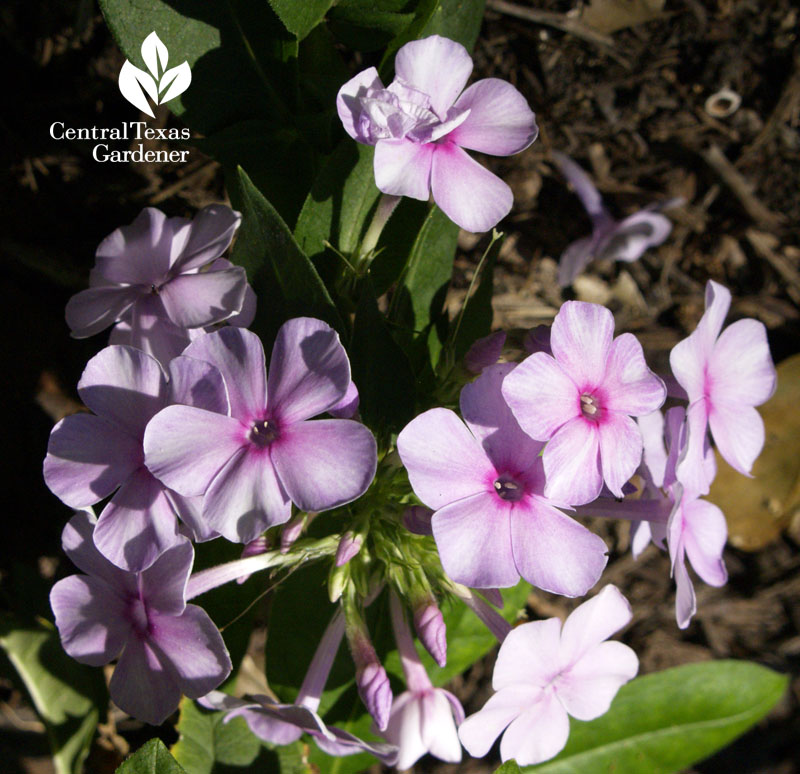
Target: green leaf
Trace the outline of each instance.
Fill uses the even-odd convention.
[[[365,52],[378,51],[408,29],[417,16],[413,13],[359,7],[360,6],[338,6],[330,13],[329,22],[332,33],[338,40],[349,48]]]
[[[116,774],[188,774],[185,770],[177,763],[160,739],[154,738],[145,743],[139,750],[132,755],[117,768]]]
[[[496,769],[495,774],[522,774],[519,766],[515,760],[511,759]]]
[[[86,757],[100,717],[105,715],[109,700],[101,670],[80,664],[65,654],[55,629],[23,624],[9,617],[4,617],[0,624],[0,644],[22,680],[39,715],[45,723],[57,774],[79,774]]]
[[[291,317],[311,316],[324,320],[342,333],[344,326],[335,305],[312,263],[298,245],[281,217],[253,184],[245,171],[239,168],[236,188],[230,191],[234,206],[243,213],[243,222],[230,260],[245,268],[250,282],[258,297],[257,315],[251,328],[260,335],[267,348],[281,324]]]
[[[109,27],[123,54],[136,66],[145,68],[140,52],[142,42],[151,31],[155,31],[169,51],[169,67],[187,60],[192,72],[192,82],[187,90],[169,103],[170,109],[190,126],[203,134],[208,135],[246,119],[254,118],[291,120],[290,109],[296,90],[293,59],[297,54],[297,41],[287,31],[267,3],[233,0],[223,3],[177,3],[164,0],[100,0],[100,6]]]
[[[736,738],[766,715],[782,696],[787,686],[787,678],[759,665],[740,661],[718,661],[685,665],[636,679],[621,688],[608,713],[590,722],[570,721],[570,738],[564,750],[551,761],[522,769],[537,774],[593,774],[597,772],[618,772],[626,774],[670,774],[681,771],[712,754]]]
[[[364,422],[374,430],[379,438],[387,431],[396,433],[413,418],[415,402],[415,381],[408,358],[394,339],[384,317],[379,311],[373,286],[367,277],[360,285],[361,294],[355,316],[351,341],[349,350],[353,379],[359,390],[359,407]]]
[[[295,0],[269,0],[270,5],[289,31],[302,41],[310,32],[324,17],[329,8],[333,5],[333,0],[303,0],[299,2]]]
[[[430,18],[417,36],[421,38],[436,34],[447,37],[460,43],[466,47],[469,52],[473,50],[479,34],[485,8],[485,0],[438,0],[436,7]]]
[[[380,195],[374,181],[373,164],[374,148],[360,144],[347,137],[339,145],[323,167],[314,182],[298,218],[295,230],[295,236],[302,250],[316,262],[325,252],[325,241],[329,242],[346,256],[352,254],[358,246],[368,218]],[[328,252],[329,260],[340,261],[333,253]]]

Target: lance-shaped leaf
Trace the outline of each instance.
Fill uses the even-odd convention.
[[[191,83],[191,71],[188,62],[184,61],[183,63],[165,72],[162,77],[159,86],[159,92],[166,91],[160,99],[160,104],[167,102],[183,93],[188,88]]]
[[[141,47],[141,55],[148,69],[154,78],[157,79],[159,72],[165,71],[168,61],[168,50],[154,30],[144,40]]]
[[[155,80],[146,72],[136,67],[126,60],[120,72],[118,84],[121,92],[127,101],[151,117],[155,117],[152,109],[145,95],[145,91],[157,105],[158,103],[158,91]]]

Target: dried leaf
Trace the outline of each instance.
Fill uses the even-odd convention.
[[[582,22],[602,34],[608,34],[662,17],[665,0],[591,0],[590,4],[583,12],[581,16]]]

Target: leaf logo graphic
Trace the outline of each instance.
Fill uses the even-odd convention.
[[[141,54],[148,72],[138,68],[126,59],[119,76],[119,88],[126,100],[151,117],[155,116],[148,98],[156,105],[165,103],[183,93],[191,84],[191,72],[187,61],[171,69],[167,69],[168,57],[168,49],[153,30],[144,40],[141,47]]]

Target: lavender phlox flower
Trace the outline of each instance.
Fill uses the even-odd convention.
[[[502,352],[506,339],[506,333],[503,331],[498,331],[490,335],[476,340],[464,356],[464,365],[467,370],[472,373],[477,374],[481,373],[484,369],[498,362]]]
[[[702,462],[708,426],[720,455],[735,469],[748,476],[754,462],[763,447],[765,436],[763,421],[754,407],[766,402],[775,390],[777,374],[771,357],[764,324],[752,319],[738,320],[722,331],[723,323],[730,306],[731,294],[725,287],[709,279],[706,286],[705,299],[706,310],[693,333],[674,347],[670,355],[670,365],[677,380],[688,396],[688,444],[679,465],[680,477],[684,484],[700,494],[709,492],[710,481],[705,477]]]
[[[409,506],[404,511],[402,517],[403,525],[411,532],[415,534],[431,536],[433,533],[431,524],[431,520],[433,515],[433,510],[424,506]]]
[[[211,692],[199,701],[203,706],[226,712],[224,723],[235,717],[242,717],[256,736],[269,743],[281,745],[292,744],[306,732],[325,753],[335,756],[345,756],[367,751],[387,765],[393,765],[397,759],[397,747],[389,744],[368,742],[338,728],[326,725],[318,713],[321,696],[344,632],[344,618],[338,610],[323,635],[295,700],[293,704],[280,703],[267,696],[257,695],[248,700],[239,699],[217,691]]]
[[[556,755],[565,746],[569,733],[569,716],[582,720],[590,720],[605,714],[620,687],[635,676],[638,670],[638,660],[632,649],[622,643],[606,640],[631,620],[631,606],[615,586],[606,586],[598,595],[576,608],[563,624],[556,618],[523,624],[513,629],[501,644],[494,670],[492,685],[496,692],[481,710],[467,718],[458,730],[461,742],[473,757],[485,756],[497,737],[503,734],[500,749],[502,761],[513,759],[522,766],[539,763]]]
[[[436,408],[423,413],[406,426],[398,436],[397,447],[413,489],[422,502],[435,510],[431,523],[444,570],[455,582],[478,588],[510,587],[521,577],[545,590],[574,597],[583,594],[596,583],[607,561],[605,542],[555,507],[545,495],[545,472],[539,455],[543,445],[523,432],[503,399],[500,387],[515,373],[513,364],[497,364],[486,369],[476,380],[462,389],[460,402],[463,421],[450,409]]]
[[[388,725],[383,734],[388,741],[394,743],[400,749],[396,767],[402,770],[410,768],[424,754],[429,753],[446,762],[459,762],[462,756],[461,745],[458,738],[457,727],[464,719],[464,712],[458,699],[448,691],[433,686],[418,656],[402,607],[396,595],[392,593],[390,597],[391,614],[395,638],[407,686],[407,690],[394,699]]]
[[[561,255],[559,263],[558,282],[563,287],[569,286],[592,260],[606,259],[634,263],[648,248],[661,244],[669,236],[672,226],[670,220],[656,211],[658,205],[647,207],[619,221],[615,220],[603,204],[602,197],[582,168],[564,154],[554,152],[553,156],[567,180],[571,184],[592,221],[592,235],[571,243]],[[659,207],[674,206],[680,200],[671,200]]]
[[[186,356],[211,363],[221,370],[230,399],[230,414],[182,406],[170,406],[152,419],[145,433],[145,460],[150,471],[168,486],[187,496],[204,495],[203,519],[229,540],[248,543],[268,527],[289,521],[292,503],[307,512],[328,510],[356,499],[367,489],[376,471],[376,442],[366,426],[345,418],[309,420],[339,403],[351,382],[348,358],[335,331],[322,321],[298,317],[285,323],[278,332],[267,377],[263,347],[255,334],[239,328],[227,327],[197,339],[184,351]]]
[[[78,384],[78,395],[95,414],[81,413],[65,417],[52,430],[44,463],[44,477],[49,488],[66,504],[73,508],[86,508],[116,492],[101,513],[94,536],[97,547],[108,559],[124,569],[137,572],[151,565],[162,552],[183,541],[177,530],[176,514],[180,517],[199,541],[209,539],[217,535],[200,517],[201,502],[170,490],[151,475],[144,464],[143,438],[148,420],[168,404],[181,403],[227,413],[228,400],[221,374],[209,364],[183,357],[175,358],[169,365],[169,379],[156,359],[138,349],[122,346],[108,346],[89,361]]]
[[[238,315],[246,304],[252,305],[254,296],[246,299],[248,285],[244,269],[217,260],[229,245],[241,219],[240,214],[223,205],[215,204],[203,208],[191,221],[184,218],[168,218],[156,208],[145,208],[130,225],[118,228],[102,241],[96,252],[96,264],[90,275],[90,288],[73,296],[67,304],[66,320],[76,338],[90,337],[120,320],[125,320],[125,328],[117,342],[129,344],[152,354],[165,364],[186,345],[187,329],[198,329]]]
[[[375,146],[374,167],[376,185],[384,193],[427,201],[432,190],[434,201],[456,224],[469,231],[480,232],[489,230],[510,211],[513,201],[512,189],[466,154],[464,148],[502,157],[522,151],[534,141],[538,133],[535,118],[524,97],[510,83],[494,78],[481,80],[464,89],[472,69],[472,61],[466,49],[459,43],[437,35],[423,39],[409,42],[400,48],[395,58],[395,80],[385,89],[374,66],[364,70],[341,87],[337,99],[338,114],[347,133],[358,142]]]
[[[206,613],[200,607],[185,604],[185,591],[194,556],[191,544],[184,540],[166,550],[149,568],[140,573],[126,572],[113,565],[96,550],[92,537],[94,518],[89,512],[76,513],[61,534],[64,551],[83,574],[70,576],[56,583],[50,593],[50,601],[64,650],[79,662],[98,667],[119,658],[110,682],[110,696],[119,707],[137,719],[156,725],[162,723],[177,707],[182,693],[192,698],[198,698],[219,685],[231,671],[231,662],[219,631]]]
[[[647,367],[641,345],[631,333],[625,333],[613,338],[614,320],[610,310],[598,305],[570,300],[561,306],[551,328],[552,357],[542,352],[531,355],[516,367],[503,384],[503,396],[523,430],[535,439],[548,442],[543,455],[546,482],[545,495],[557,501],[577,505],[587,503],[599,496],[604,481],[615,497],[623,497],[622,487],[634,473],[641,460],[643,438],[633,418],[654,411],[663,404],[666,392],[663,382]]]

